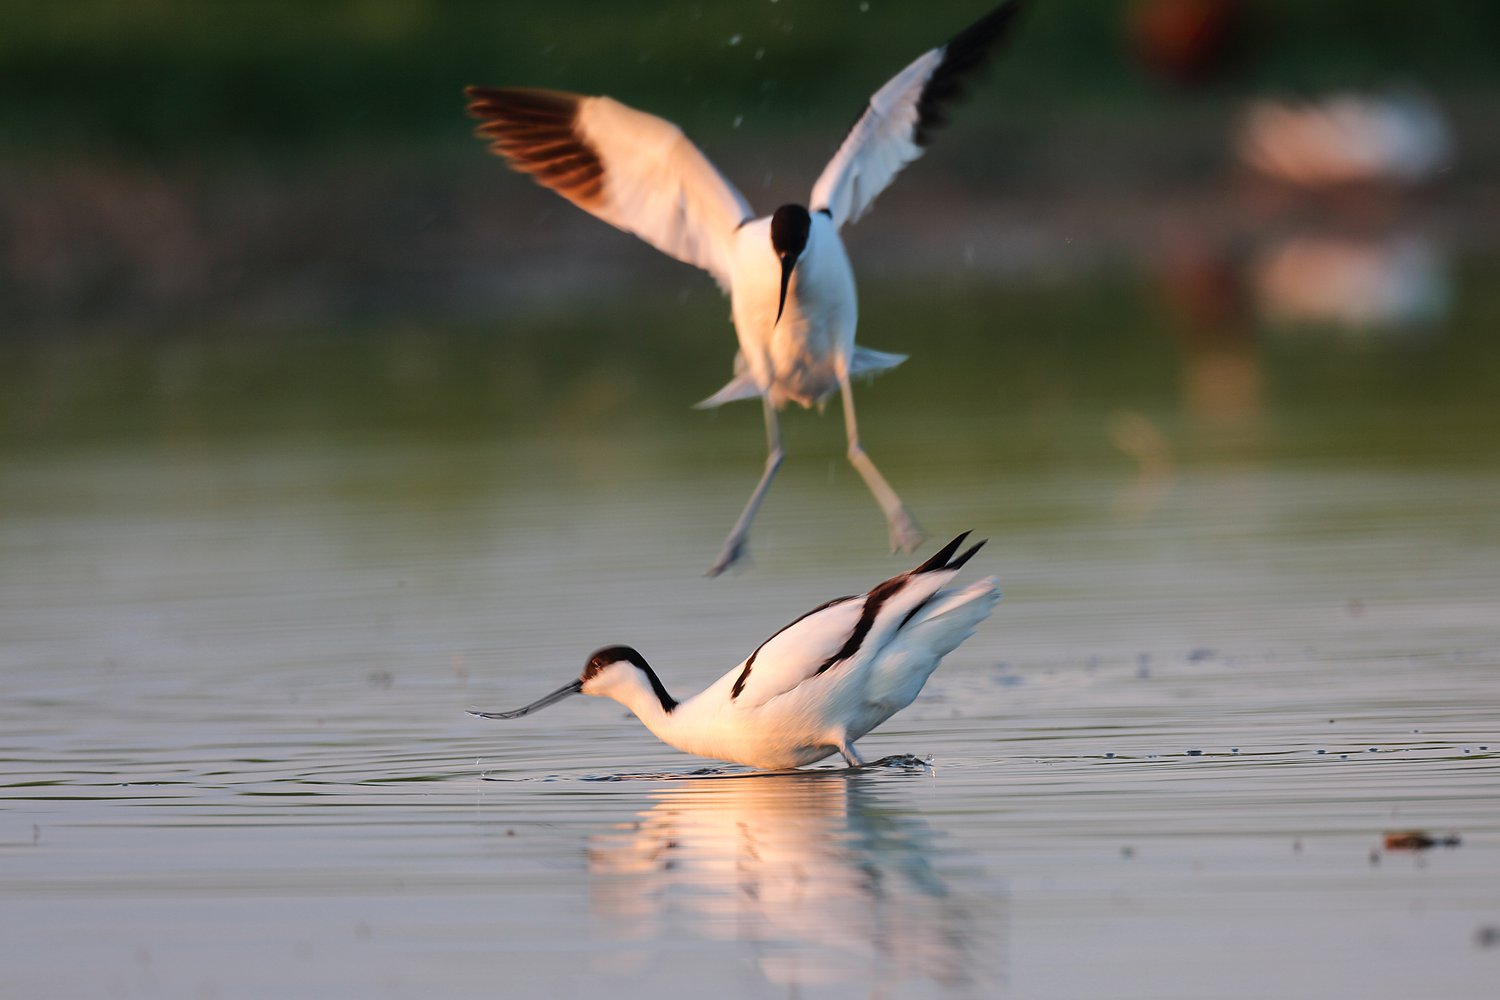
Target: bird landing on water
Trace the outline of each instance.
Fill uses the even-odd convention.
[[[809,205],[787,204],[757,219],[745,198],[672,123],[605,97],[526,88],[468,87],[469,113],[482,121],[477,132],[514,167],[606,222],[634,234],[670,256],[707,270],[730,296],[739,346],[732,381],[698,405],[709,408],[740,399],[761,398],[769,452],[761,477],[708,573],[716,576],[744,556],[751,524],[784,458],[777,411],[791,401],[807,408],[841,392],[849,458],[885,513],[892,549],[913,552],[924,538],[914,518],[866,453],[860,440],[850,379],[898,366],[906,357],[855,345],[858,310],[853,274],[839,231],[862,216],[905,165],[919,157],[976,70],[1011,32],[1022,0],[1006,0],[943,45],[922,54],[875,93],[812,188]]]

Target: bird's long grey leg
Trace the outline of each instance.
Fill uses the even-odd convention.
[[[850,767],[855,768],[865,767],[865,763],[854,747],[853,742],[846,739],[841,739],[836,745],[838,750]]]
[[[768,453],[763,474],[734,526],[726,539],[718,556],[708,571],[707,576],[717,576],[740,559],[744,554],[751,523],[783,460],[784,455],[776,412],[769,399],[762,396],[767,438]]]
[[[852,392],[847,373],[840,373],[840,385],[844,408],[849,460],[862,477],[887,518],[892,549],[910,553],[920,544],[924,536],[911,514],[864,451],[860,443]]]

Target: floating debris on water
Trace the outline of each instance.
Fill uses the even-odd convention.
[[[1424,831],[1387,831],[1384,836],[1384,845],[1386,850],[1418,851],[1438,847],[1456,847],[1461,845],[1461,838],[1456,834],[1449,834],[1445,836],[1436,836]]]

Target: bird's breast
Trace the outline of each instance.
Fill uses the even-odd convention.
[[[811,244],[792,270],[784,306],[780,300],[781,262],[767,245],[746,247],[731,290],[734,319],[742,353],[756,379],[776,407],[791,401],[811,407],[838,389],[840,372],[852,355],[858,309],[851,269],[835,235],[831,246]]]

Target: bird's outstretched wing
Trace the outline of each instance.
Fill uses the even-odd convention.
[[[977,551],[983,541],[960,553],[959,549],[968,534],[964,532],[919,567],[882,582],[863,595],[836,599],[802,616],[764,642],[741,667],[730,693],[733,703],[752,708],[788,692],[816,676],[845,666],[879,651],[914,618],[915,612],[935,595]]]
[[[733,231],[752,214],[746,201],[674,124],[609,99],[540,89],[468,87],[469,113],[482,122],[477,131],[510,165],[603,220],[642,239],[668,255],[709,271],[724,289],[729,288]]]
[[[970,78],[1013,27],[1023,0],[1007,0],[942,46],[923,54],[878,90],[814,185],[810,208],[829,212],[836,228],[859,219],[904,166],[922,155],[934,130],[946,122],[945,107],[960,96]]]

